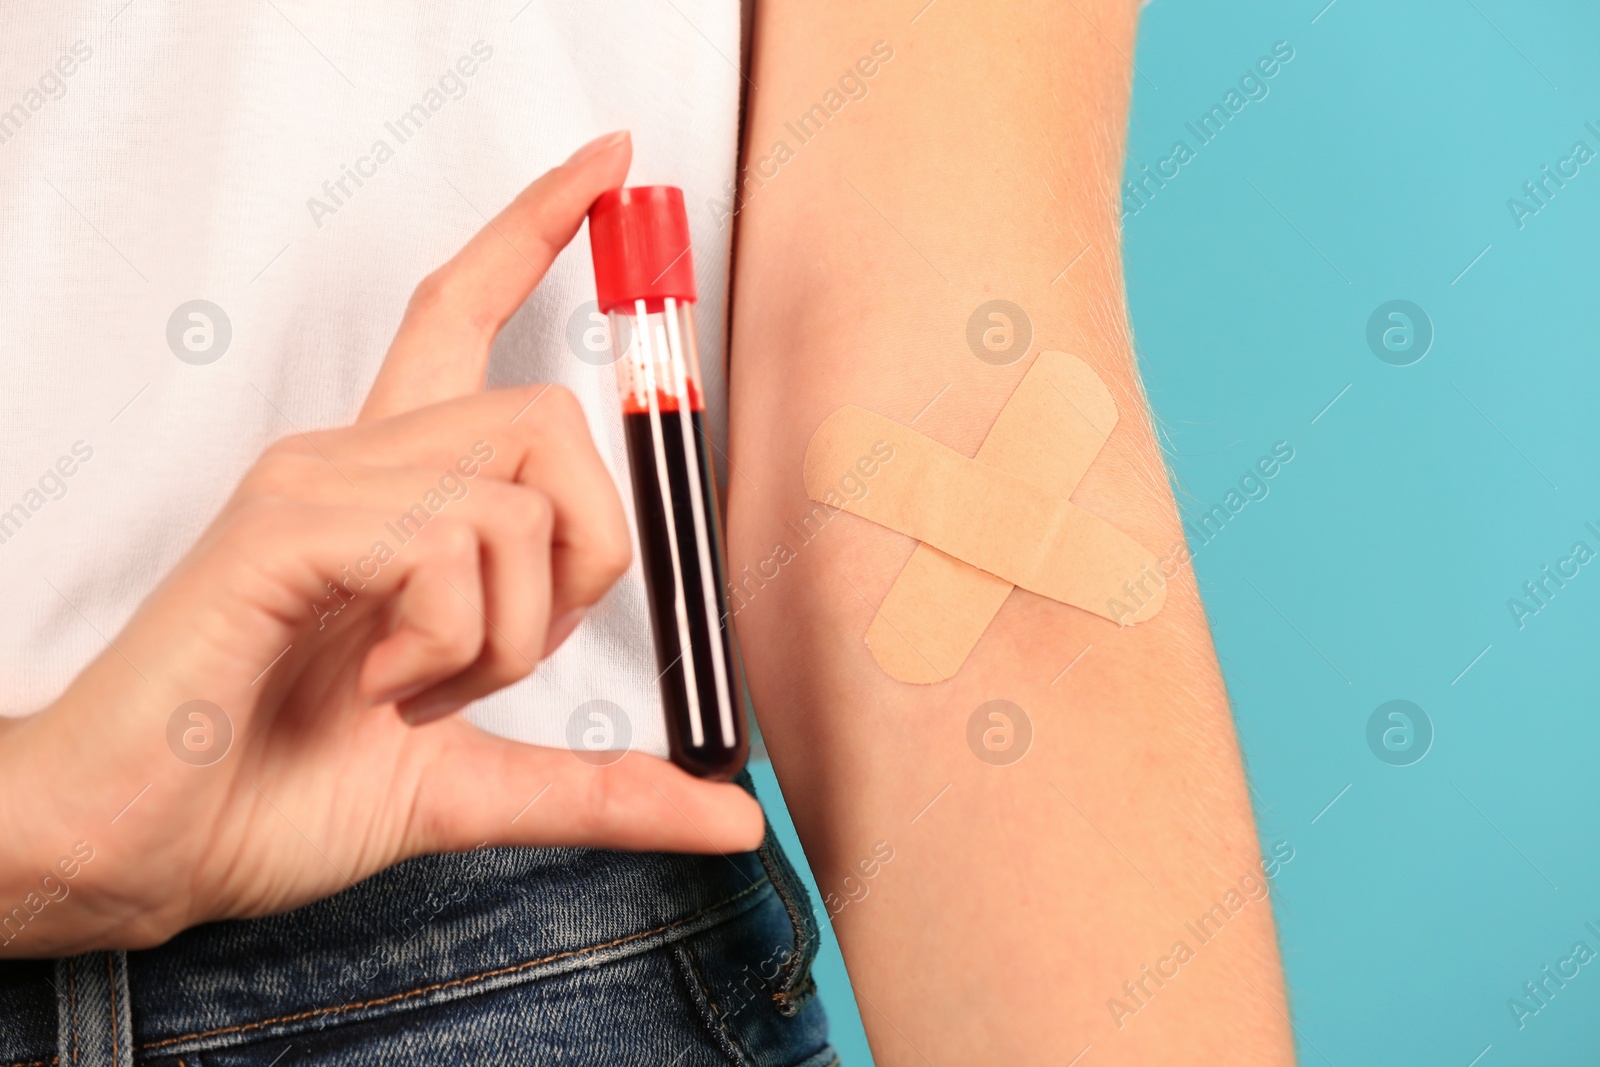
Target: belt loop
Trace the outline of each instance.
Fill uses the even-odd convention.
[[[58,1061],[61,1067],[133,1067],[132,1026],[126,952],[90,952],[56,961],[58,1033]]]
[[[763,840],[756,852],[778,897],[789,917],[794,937],[791,953],[783,963],[776,977],[773,999],[778,1013],[786,1017],[797,1016],[817,991],[811,970],[819,948],[820,931],[810,894],[779,842],[774,829],[768,819]],[[754,781],[746,768],[733,780],[755,796]]]

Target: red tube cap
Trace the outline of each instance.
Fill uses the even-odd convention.
[[[661,312],[665,297],[689,302],[697,299],[688,222],[681,188],[670,186],[644,186],[609,190],[597,199],[587,214],[600,311],[607,312],[619,307],[631,310],[637,300],[644,299],[649,312]]]

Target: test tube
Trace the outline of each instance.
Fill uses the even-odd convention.
[[[696,292],[688,222],[681,189],[669,186],[642,186],[607,191],[591,207],[588,218],[600,311],[608,315],[630,468],[639,545],[647,591],[670,756],[674,763],[696,776],[728,780],[744,766],[748,751],[743,705],[744,681],[724,588],[722,546],[715,479],[704,422],[704,401],[693,320]]]

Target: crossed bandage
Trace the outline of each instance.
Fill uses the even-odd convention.
[[[1133,611],[1118,603],[1126,580],[1155,565],[1155,556],[1109,523],[1071,503],[1070,496],[1109,437],[1118,417],[1115,404],[1104,384],[1084,362],[1063,352],[1043,351],[1018,385],[974,458],[967,457],[885,417],[855,406],[842,407],[823,420],[808,446],[803,473],[809,496],[921,541],[880,606],[865,638],[877,662],[897,680],[919,683],[943,681],[959,669],[1014,585],[1124,624],[1143,621],[1161,609],[1166,591],[1160,586]],[[869,490],[856,499],[843,499],[834,489],[879,442],[894,448],[894,460],[878,468]]]

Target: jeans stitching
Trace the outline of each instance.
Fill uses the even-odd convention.
[[[773,998],[781,1014],[791,1017],[798,1014],[815,993],[815,984],[811,974],[816,942],[815,920],[811,912],[801,907],[801,895],[806,892],[784,856],[769,825],[767,836],[757,853],[788,915],[794,936],[794,952],[783,965]]]
[[[118,1055],[118,1027],[117,994],[113,955],[108,952],[106,958],[108,973],[108,1002],[112,1058],[113,1067],[120,1067],[120,1061]]]
[[[79,1035],[77,1019],[77,1002],[75,976],[76,972],[76,962],[69,958],[67,965],[69,984],[69,992],[71,1027],[71,1037],[70,1046],[72,1062],[75,1066],[78,1062],[78,1053]]]
[[[816,986],[811,971],[820,935],[810,904],[809,894],[778,842],[773,828],[768,820],[765,834],[757,854],[789,918],[794,937],[793,953],[781,968],[773,1000],[780,1014],[789,1017],[797,1016],[815,994]],[[753,779],[746,768],[734,781],[756,797]]]
[[[731,1029],[727,1024],[721,1006],[716,999],[690,947],[684,942],[674,946],[674,953],[702,1018],[731,1060],[739,1067],[750,1067],[748,1059]]]
[[[263,1029],[270,1026],[355,1011],[409,1000],[440,990],[474,984],[492,978],[515,973],[555,961],[584,955],[642,939],[677,928],[737,902],[762,888],[769,880],[763,879],[728,898],[685,917],[649,930],[637,932],[611,941],[557,953],[544,957],[427,985],[365,1001],[314,1009],[281,1016],[181,1035],[143,1044],[138,1050],[146,1052],[168,1047],[186,1041]]]

